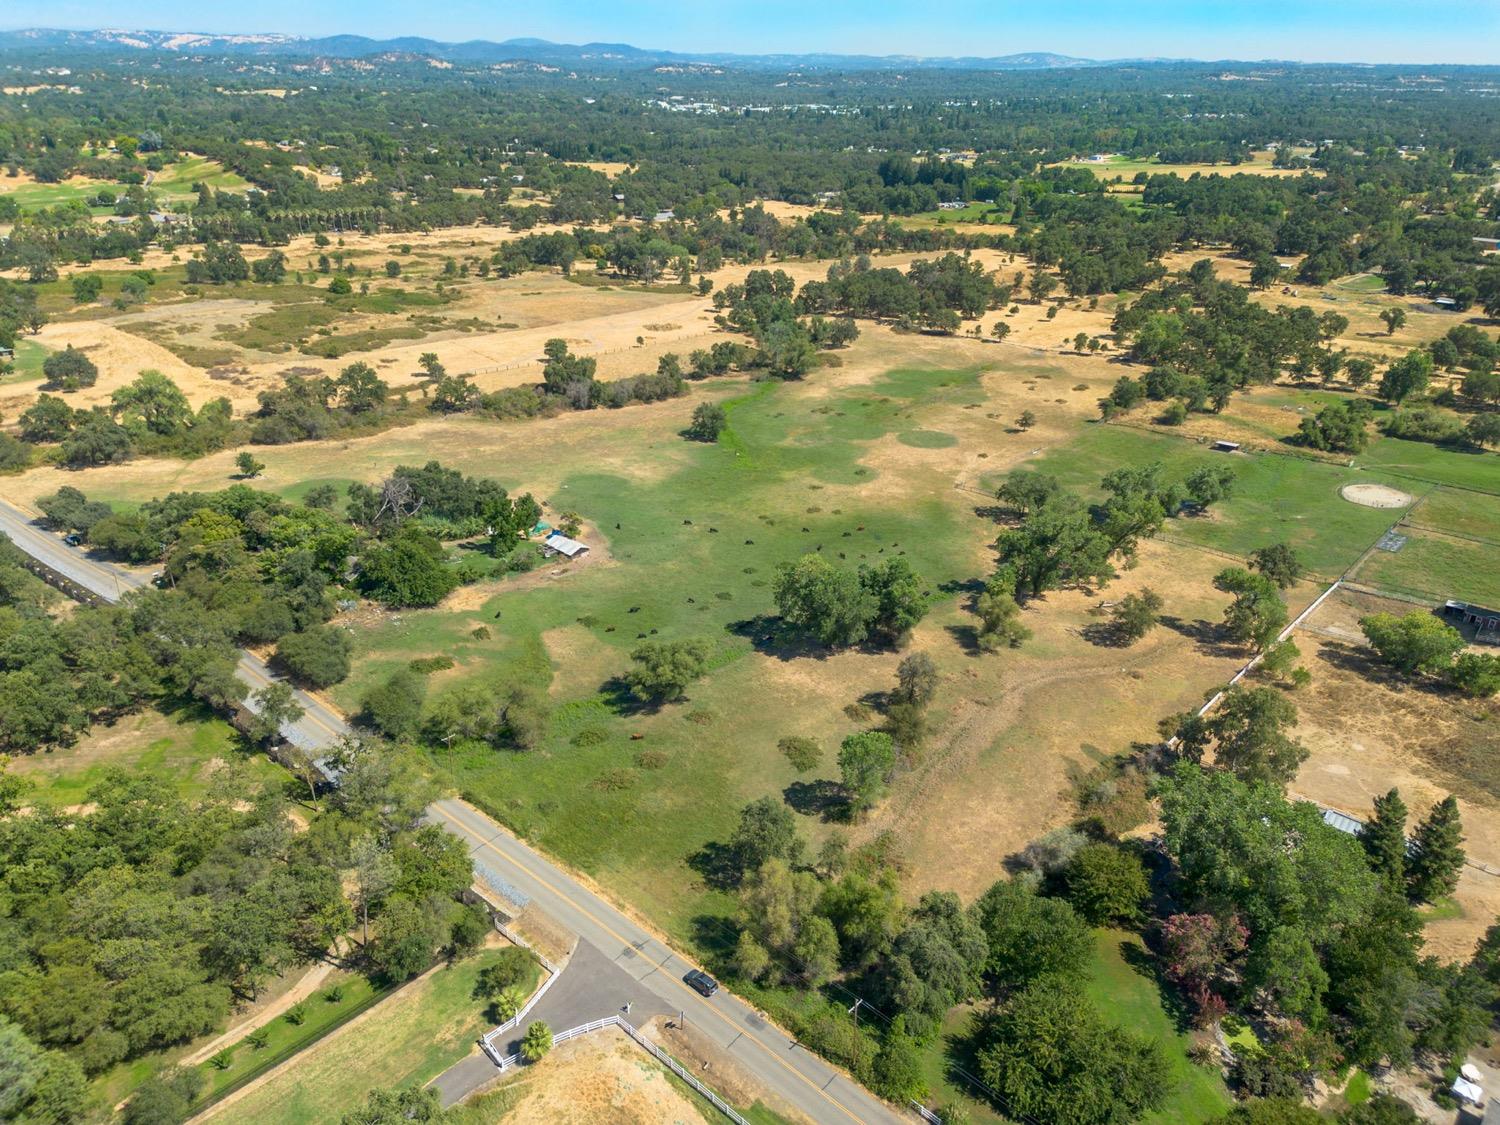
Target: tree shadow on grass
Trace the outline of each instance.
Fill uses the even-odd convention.
[[[733,846],[722,842],[710,841],[687,857],[687,865],[698,874],[706,886],[716,890],[726,891],[736,889],[743,879],[739,856]]]
[[[1080,630],[1080,635],[1091,644],[1100,647],[1123,649],[1130,646],[1131,641],[1112,621],[1100,621],[1088,624]]]
[[[1174,987],[1162,978],[1160,971],[1160,962],[1140,944],[1128,940],[1120,941],[1118,948],[1122,961],[1136,973],[1150,982],[1158,993],[1162,1007],[1179,1034],[1186,1034],[1193,1029],[1192,1011]]]
[[[697,915],[691,921],[694,948],[700,952],[704,963],[718,976],[728,976],[738,936],[737,927],[724,918],[706,913]]]
[[[969,624],[951,624],[944,627],[947,632],[962,649],[967,656],[977,657],[983,655],[984,651],[979,642],[979,631],[976,626]]]
[[[1354,673],[1372,682],[1396,689],[1419,686],[1420,682],[1406,677],[1379,660],[1371,649],[1358,644],[1335,641],[1322,641],[1319,645],[1318,654],[1321,659],[1339,669]]]
[[[839,783],[828,779],[819,779],[812,781],[796,781],[787,786],[783,792],[784,800],[794,811],[804,815],[819,817],[825,823],[844,823],[850,820],[850,807],[847,795]]]
[[[1215,657],[1246,656],[1245,647],[1230,639],[1223,625],[1200,619],[1191,622],[1172,615],[1163,615],[1158,619],[1161,625],[1192,641],[1207,655]]]
[[[945,1077],[951,1085],[985,1104],[995,1104],[988,1091],[979,1085],[977,1077],[980,1072],[979,1053],[987,1037],[985,1031],[991,1011],[987,1003],[983,1002],[972,1013],[969,1023],[963,1031],[944,1034],[942,1038],[942,1050],[945,1066]]]
[[[972,597],[976,597],[985,590],[985,582],[977,577],[973,578],[949,580],[939,584],[937,588],[940,592],[949,595],[968,595]]]
[[[726,628],[730,634],[748,639],[758,653],[784,661],[806,658],[824,659],[833,651],[815,640],[788,628],[779,616],[763,614],[730,623]]]
[[[661,704],[643,701],[635,694],[627,680],[622,676],[614,676],[604,682],[598,690],[607,708],[623,717],[654,713],[660,710]]]

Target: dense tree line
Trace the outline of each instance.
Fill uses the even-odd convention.
[[[0,884],[0,1032],[7,1067],[22,1068],[6,1081],[7,1117],[26,1105],[25,1120],[79,1121],[87,1110],[85,1080],[127,1060],[197,1038],[223,1024],[234,1002],[250,999],[275,975],[326,955],[385,979],[401,981],[427,968],[443,949],[472,950],[486,920],[458,900],[473,876],[462,842],[419,821],[429,790],[403,759],[369,749],[351,758],[344,787],[303,832],[291,822],[284,797],[274,788],[255,790],[228,772],[210,795],[191,803],[178,799],[152,779],[111,770],[90,789],[82,812],[39,811],[10,816],[25,799],[25,787],[0,772],[0,854],[7,876]],[[168,1098],[170,1079],[152,1080],[137,1095],[142,1105],[191,1101]],[[154,1120],[181,1120],[185,1104]]]

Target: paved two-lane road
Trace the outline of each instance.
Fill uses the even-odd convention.
[[[891,1123],[909,1120],[819,1057],[799,1045],[743,1001],[724,990],[706,1000],[680,979],[693,965],[599,895],[586,888],[474,808],[459,800],[440,800],[429,808],[429,818],[465,840],[473,856],[529,897],[541,909],[605,953],[671,1010],[685,1012],[688,1023],[705,1033],[778,1097],[812,1121],[834,1123]]]

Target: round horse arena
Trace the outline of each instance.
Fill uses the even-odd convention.
[[[1339,494],[1347,501],[1364,506],[1381,509],[1394,509],[1408,507],[1414,500],[1410,494],[1385,485],[1361,483],[1342,486]]]

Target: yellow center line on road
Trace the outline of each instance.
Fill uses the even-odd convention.
[[[635,948],[634,943],[565,892],[516,861],[461,821],[436,805],[432,805],[435,811],[456,826],[467,836],[478,839],[480,844],[574,907],[627,948]],[[810,1078],[787,1063],[779,1053],[752,1031],[741,1028],[714,1007],[705,1004],[701,1006],[717,1017],[736,1033],[747,1037],[761,1047],[774,1062],[805,1083],[852,1121],[861,1120]],[[668,976],[683,991],[701,1001],[702,997],[683,982]]]

